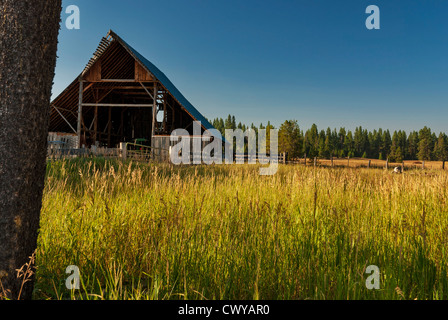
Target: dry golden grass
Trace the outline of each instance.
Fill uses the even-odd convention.
[[[383,169],[312,168],[301,165],[281,166],[275,176],[259,176],[257,165],[185,166],[122,163],[118,161],[80,159],[49,164],[43,204],[41,226],[37,256],[37,273],[36,298],[67,299],[364,299],[448,299],[447,265],[448,221],[448,172],[439,170],[413,170],[397,176]],[[75,265],[80,267],[82,290],[70,291],[65,288],[65,267]],[[381,272],[381,290],[368,290],[365,285],[366,277],[365,270],[368,265],[377,265]]]

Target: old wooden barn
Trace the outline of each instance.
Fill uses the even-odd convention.
[[[201,121],[202,131],[214,128],[196,108],[186,99],[166,76],[154,65],[124,41],[114,31],[109,31],[106,37],[102,39],[95,53],[79,76],[51,103],[50,125],[49,130],[53,140],[61,140],[68,146],[78,148],[96,146],[115,148],[122,142],[136,142],[157,148],[170,148],[169,136],[174,129],[181,128],[185,129],[192,135],[193,121]]]

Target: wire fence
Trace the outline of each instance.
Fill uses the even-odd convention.
[[[287,153],[280,153],[276,155],[264,154],[256,154],[252,155],[244,154],[233,154],[233,163],[258,163],[263,164],[275,162],[287,165],[298,165],[318,167],[334,167],[357,168],[376,168],[395,169],[399,168],[400,172],[411,169],[438,169],[445,170],[446,161],[430,161],[408,160],[400,162],[392,162],[388,160],[383,160],[359,158],[333,158],[327,159],[302,157],[304,158],[289,158]],[[99,157],[127,159],[142,161],[170,162],[171,149],[161,148],[157,148],[141,144],[131,143],[121,143],[119,148],[109,148],[92,146],[91,148],[65,148],[61,145],[56,146],[53,144],[48,148],[47,157],[48,160],[55,160],[82,157]],[[201,163],[202,156],[202,152],[190,152],[189,157],[190,163],[195,164]],[[222,163],[228,163],[224,157]]]

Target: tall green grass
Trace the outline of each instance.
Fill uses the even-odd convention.
[[[448,218],[448,174],[442,171],[410,171],[398,176],[380,169],[350,169],[312,168],[300,166],[281,166],[275,176],[260,176],[255,165],[177,167],[160,164],[143,164],[95,159],[80,159],[48,163],[37,255],[37,268],[35,298],[40,299],[448,299],[447,262]],[[81,275],[81,290],[71,291],[65,288],[65,270],[68,265],[78,265]],[[367,290],[365,267],[376,264],[380,269],[380,290]]]

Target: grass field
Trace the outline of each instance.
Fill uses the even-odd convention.
[[[409,170],[400,175],[381,169],[347,168],[316,168],[291,165],[281,166],[275,176],[260,176],[256,165],[178,167],[160,164],[143,164],[97,159],[68,160],[48,163],[37,255],[35,299],[444,299],[448,299],[447,258],[448,224],[448,173],[440,170]],[[66,269],[70,265],[79,266],[81,276],[81,289],[76,291],[65,289]],[[380,290],[367,290],[365,268],[376,264],[380,270]]]

